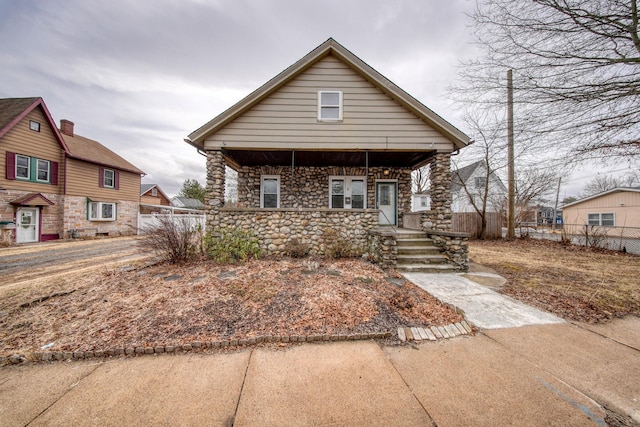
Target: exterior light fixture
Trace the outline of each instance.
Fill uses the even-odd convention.
[[[385,176],[389,176],[390,174],[390,170],[388,169],[384,169],[383,171],[383,175]]]

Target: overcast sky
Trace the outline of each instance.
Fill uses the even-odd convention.
[[[445,88],[454,80],[458,61],[474,57],[464,15],[475,7],[472,0],[326,0],[322,1],[290,0],[0,0],[0,98],[42,96],[56,122],[64,119],[73,120],[77,134],[99,141],[145,171],[144,183],[156,183],[172,197],[187,177],[205,183],[205,159],[183,141],[188,134],[225,110],[326,40],[331,36],[374,68],[453,124],[464,130],[458,114],[447,102]],[[573,177],[573,186],[579,191],[584,179]]]

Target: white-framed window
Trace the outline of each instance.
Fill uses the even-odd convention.
[[[607,227],[608,226],[612,227],[615,226],[615,213],[588,213],[588,225],[597,226],[603,226]]]
[[[88,219],[92,221],[116,221],[116,203],[110,202],[88,202]]]
[[[339,209],[366,209],[366,192],[365,177],[361,176],[331,176],[329,182],[329,207]]]
[[[157,197],[157,188],[153,187],[155,188],[152,188],[151,193],[152,193],[152,197]]]
[[[420,206],[423,207],[428,207],[428,197],[423,196],[421,197],[420,198]]]
[[[339,121],[343,119],[343,95],[341,91],[318,91],[318,121]]]
[[[15,158],[16,158],[16,178],[30,180],[30,157],[22,155],[17,154]]]
[[[36,132],[40,132],[40,123],[36,121],[32,120],[30,120],[29,123],[29,129]]]
[[[280,208],[280,175],[261,175],[260,200],[260,208]]]
[[[37,165],[37,175],[36,180],[40,182],[50,182],[50,173],[51,165],[48,160],[37,159],[36,163]]]
[[[114,188],[115,186],[115,171],[110,169],[104,169],[103,178],[103,186],[107,188]]]

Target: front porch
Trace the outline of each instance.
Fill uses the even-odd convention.
[[[379,225],[379,209],[282,208],[278,209],[232,208],[225,207],[214,211],[215,218],[209,223],[223,229],[238,229],[252,233],[256,236],[263,251],[270,255],[287,255],[294,244],[304,248],[305,252],[311,255],[325,255],[336,240],[347,242],[354,254],[362,254],[386,268],[397,268],[404,271],[439,272],[464,271],[468,270],[468,235],[432,229],[423,231]],[[431,212],[423,212],[422,216],[429,217]]]

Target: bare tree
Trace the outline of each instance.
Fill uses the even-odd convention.
[[[634,171],[621,177],[616,177],[609,175],[598,175],[586,184],[580,196],[584,198],[619,187],[631,187],[640,183],[640,174]]]
[[[429,189],[430,166],[427,165],[412,171],[412,190],[414,194],[418,194],[423,193]]]
[[[477,8],[471,19],[481,54],[478,59],[464,63],[460,69],[460,82],[451,89],[456,100],[467,106],[475,104],[484,108],[504,108],[505,93],[504,70],[513,69],[516,123],[528,123],[527,136],[541,150],[570,148],[570,154],[578,158],[618,158],[622,156],[640,157],[640,39],[638,35],[638,15],[637,0],[478,0]]]
[[[482,240],[486,238],[487,224],[487,209],[490,202],[492,180],[495,186],[497,181],[495,172],[505,167],[504,150],[505,145],[503,136],[504,130],[501,126],[502,120],[489,112],[474,112],[466,111],[464,118],[464,122],[474,136],[474,144],[465,151],[465,159],[480,159],[484,173],[478,177],[482,182],[470,182],[461,175],[458,159],[453,160],[454,169],[453,174],[454,182],[458,183],[463,189],[475,211],[480,216],[481,226],[479,236]],[[503,201],[493,201],[501,206]]]
[[[612,176],[608,175],[598,175],[587,183],[581,194],[581,198],[585,198],[599,193],[613,189],[619,186],[618,179]]]

